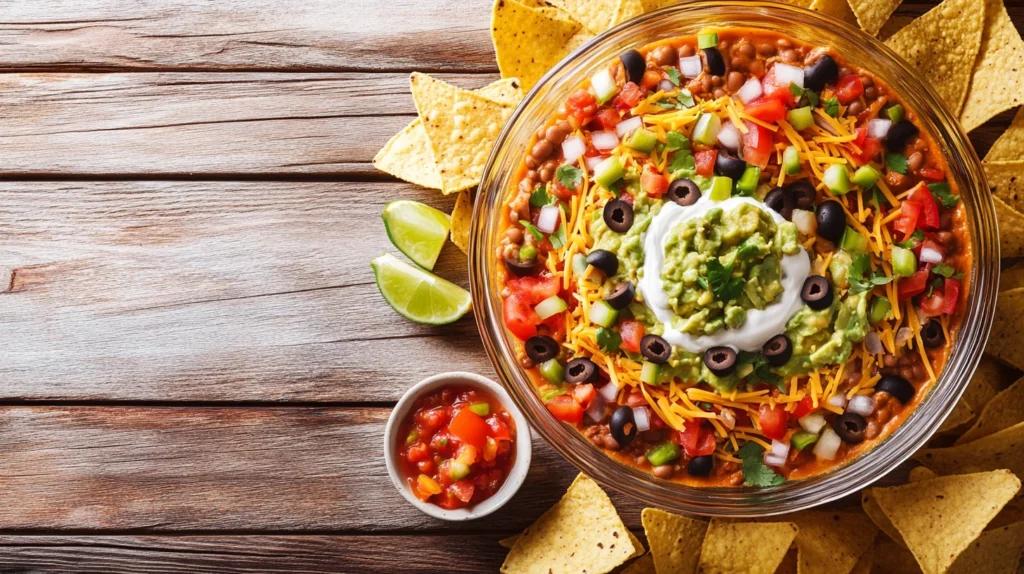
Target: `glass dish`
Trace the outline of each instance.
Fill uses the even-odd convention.
[[[912,69],[882,43],[852,27],[810,11],[776,3],[700,1],[680,4],[641,16],[595,38],[562,61],[543,78],[520,105],[501,134],[489,160],[475,202],[469,260],[475,315],[487,352],[512,397],[532,425],[562,456],[606,487],[640,499],[645,503],[674,511],[719,516],[764,516],[796,511],[823,504],[862,489],[889,472],[923,446],[950,413],[971,378],[988,338],[998,289],[999,245],[994,208],[978,157],[954,116],[942,105],[939,97]],[[502,323],[501,302],[496,286],[498,235],[504,194],[516,187],[513,178],[536,127],[544,122],[579,84],[626,49],[638,48],[659,39],[695,34],[705,27],[742,27],[777,31],[814,45],[829,45],[849,60],[889,84],[918,115],[922,129],[929,132],[948,160],[950,175],[963,195],[974,254],[965,317],[943,374],[904,423],[873,448],[849,462],[809,478],[790,481],[776,487],[693,487],[654,478],[651,474],[613,460],[574,429],[552,418],[517,361]]]

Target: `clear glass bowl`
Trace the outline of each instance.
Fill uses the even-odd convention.
[[[940,98],[907,64],[880,42],[854,28],[810,11],[771,2],[686,2],[644,15],[596,37],[553,68],[526,97],[502,132],[486,168],[475,203],[469,261],[475,316],[487,351],[502,381],[533,427],[566,459],[608,488],[630,495],[648,504],[675,511],[720,516],[764,516],[805,509],[856,492],[886,474],[922,447],[951,411],[967,385],[988,338],[998,288],[999,245],[994,208],[979,160],[954,116],[942,104]],[[906,421],[877,446],[849,462],[818,475],[768,488],[734,487],[694,487],[657,479],[648,473],[613,460],[574,429],[555,420],[546,409],[529,378],[519,366],[502,320],[495,256],[504,194],[515,189],[513,178],[536,128],[548,119],[574,88],[626,49],[639,47],[660,39],[696,34],[704,27],[742,27],[776,31],[814,45],[826,45],[891,86],[918,115],[919,123],[942,149],[965,204],[974,253],[965,317],[950,357],[941,376]]]

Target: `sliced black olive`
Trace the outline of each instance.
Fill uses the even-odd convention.
[[[819,205],[816,211],[817,235],[833,243],[838,244],[842,238],[846,227],[846,216],[842,206],[838,201],[832,200],[826,200]]]
[[[801,292],[801,299],[813,310],[821,310],[829,307],[833,303],[834,295],[832,287],[826,278],[820,275],[811,275],[804,282]]]
[[[635,287],[632,282],[627,281],[619,284],[605,300],[610,306],[617,310],[621,310],[628,306],[635,298]]]
[[[791,358],[793,351],[791,343],[786,334],[780,334],[771,338],[763,345],[762,352],[768,363],[772,366],[778,367],[783,365]]]
[[[589,358],[577,358],[570,361],[566,366],[564,372],[564,380],[568,383],[589,383],[594,382],[598,379],[599,373],[595,364]]]
[[[838,78],[838,67],[834,59],[830,56],[826,54],[820,58],[804,70],[804,88],[819,92],[824,88],[826,84],[834,84]]]
[[[724,76],[726,72],[726,67],[724,59],[722,55],[716,47],[702,49],[703,51],[708,68],[709,71],[712,76]]]
[[[644,57],[636,50],[630,50],[620,55],[620,58],[627,73],[629,81],[639,85],[646,70],[646,63]]]
[[[921,333],[923,343],[926,348],[937,348],[942,346],[945,342],[945,336],[941,325],[938,320],[930,319],[923,327]]]
[[[817,197],[817,193],[814,186],[807,179],[802,179],[791,182],[785,188],[790,191],[794,201],[795,208],[807,210],[813,206]]]
[[[704,356],[704,362],[711,372],[717,376],[726,376],[732,373],[735,369],[737,361],[737,353],[734,349],[724,346],[716,346],[706,350]]]
[[[863,416],[852,412],[846,412],[835,419],[833,423],[833,428],[835,431],[844,442],[855,444],[861,443],[865,438],[867,423]]]
[[[902,121],[892,125],[888,131],[884,139],[884,144],[887,150],[891,152],[899,152],[903,150],[911,139],[919,133],[918,129],[911,121]]]
[[[504,262],[508,270],[515,275],[520,277],[533,274],[537,265],[537,260],[536,258],[526,261],[520,261],[516,258],[505,258]]]
[[[681,178],[673,181],[669,186],[666,193],[668,199],[682,206],[694,205],[701,197],[701,192],[697,184],[691,180],[686,178]]]
[[[794,207],[793,195],[783,188],[775,188],[765,196],[764,202],[767,206],[781,215],[787,221],[791,220]]]
[[[886,375],[881,378],[875,387],[875,391],[884,391],[888,393],[904,404],[908,403],[913,397],[915,393],[915,388],[905,379],[897,375]]]
[[[587,263],[602,271],[608,277],[614,276],[617,272],[619,265],[618,257],[613,253],[609,251],[601,249],[597,249],[588,254],[586,259]]]
[[[715,174],[728,177],[735,181],[741,178],[748,163],[723,149],[718,152],[714,169]]]
[[[535,336],[528,339],[525,344],[525,350],[528,357],[535,363],[539,365],[559,355],[559,345],[555,340],[548,336]]]
[[[667,362],[671,355],[671,346],[667,341],[658,335],[648,334],[643,337],[640,344],[641,354],[649,361],[656,364],[663,364]]]
[[[708,476],[713,469],[714,461],[714,457],[711,455],[704,455],[692,458],[687,467],[687,472],[692,476]]]
[[[632,205],[620,199],[615,199],[608,202],[605,206],[603,212],[604,221],[611,230],[617,233],[625,233],[631,228],[634,218],[634,214]]]
[[[633,441],[637,433],[637,429],[633,411],[631,407],[624,405],[617,408],[611,416],[609,425],[612,437],[618,444],[620,448],[627,446]]]

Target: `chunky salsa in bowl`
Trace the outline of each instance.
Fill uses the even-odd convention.
[[[937,385],[964,385],[963,373],[947,374],[954,351],[977,338],[974,314],[980,255],[993,258],[990,236],[978,246],[974,199],[976,183],[964,178],[964,157],[951,155],[949,142],[935,140],[934,109],[899,90],[874,68],[842,51],[838,35],[825,42],[783,35],[761,26],[692,26],[684,34],[660,33],[655,42],[636,41],[592,66],[583,82],[566,83],[546,116],[533,114],[528,145],[520,147],[495,202],[488,252],[494,315],[518,369],[551,418],[574,427],[584,439],[635,473],[699,487],[769,487],[829,474],[870,451],[910,421]],[[934,431],[954,400],[925,423]],[[796,20],[821,18],[786,8]]]

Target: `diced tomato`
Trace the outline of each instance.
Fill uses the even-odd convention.
[[[893,222],[892,225],[893,229],[900,232],[904,241],[910,237],[918,227],[918,223],[922,209],[921,204],[915,201],[908,200],[901,203],[900,214]]]
[[[677,437],[678,441],[686,453],[692,457],[708,455],[714,452],[715,446],[714,432],[697,420],[685,424],[683,430],[678,433]]]
[[[861,127],[856,130],[857,138],[854,142],[854,145],[861,150],[861,154],[853,154],[859,165],[864,165],[868,163],[881,152],[882,146],[881,141],[875,138],[867,137],[867,127]]]
[[[849,74],[839,79],[835,92],[835,96],[841,104],[846,105],[860,97],[864,91],[864,87],[860,76],[856,74]]]
[[[589,383],[575,385],[572,394],[573,398],[577,401],[584,410],[588,408],[596,395],[596,391],[594,385]]]
[[[559,395],[548,402],[546,406],[556,419],[575,425],[579,425],[582,421],[584,409],[571,395]]]
[[[584,123],[596,113],[597,109],[597,104],[595,96],[586,89],[579,89],[567,98],[566,109],[569,114],[575,117],[580,124]]]
[[[922,267],[910,277],[900,278],[897,284],[897,294],[899,300],[906,300],[924,292],[927,286],[930,270],[926,267]]]
[[[761,81],[762,83],[763,94],[768,97],[777,99],[789,107],[794,106],[796,102],[795,98],[789,85],[781,85],[776,79],[774,65],[765,75]]]
[[[474,447],[479,450],[483,448],[487,437],[490,431],[490,427],[481,416],[475,413],[468,407],[460,408],[449,424],[448,430],[451,435],[463,443]]]
[[[622,340],[620,347],[625,350],[635,353],[640,353],[640,343],[645,333],[644,325],[637,321],[633,320],[622,320],[620,323],[620,336]]]
[[[542,321],[542,323],[546,329],[546,334],[558,341],[565,340],[566,328],[564,316],[564,312],[560,312]],[[575,301],[574,297],[569,299]]]
[[[945,178],[944,173],[939,169],[928,167],[924,167],[919,170],[920,177],[930,182],[935,183],[943,181]]]
[[[663,176],[650,168],[650,166],[646,166],[643,171],[640,180],[641,187],[650,198],[660,198],[663,193],[668,189],[668,180]]]
[[[618,123],[622,120],[619,113],[616,109],[609,107],[600,110],[591,122],[596,124],[602,130],[613,130]]]
[[[785,118],[787,113],[786,108],[778,98],[761,96],[747,105],[744,110],[745,114],[762,121],[774,124]]]
[[[503,306],[503,318],[507,329],[520,339],[524,341],[537,334],[537,326],[541,321],[539,316],[534,310],[528,295],[522,292],[517,292],[505,299]]]
[[[559,199],[566,202],[571,201],[571,198],[575,190],[571,190],[567,188],[555,179],[548,184],[548,191]]]
[[[777,440],[781,440],[786,433],[789,416],[781,404],[776,404],[774,408],[769,407],[769,405],[765,404],[759,407],[758,415],[762,433],[766,437]]]
[[[794,418],[799,420],[814,410],[813,403],[811,397],[804,397],[798,404],[792,414]]]
[[[450,408],[442,406],[417,412],[415,417],[418,424],[424,432],[430,433],[446,425],[450,416]]]
[[[908,199],[921,204],[921,212],[917,222],[917,228],[925,230],[937,230],[940,224],[939,207],[933,195],[925,183],[921,182],[912,191]]]
[[[527,276],[523,277],[512,278],[507,281],[507,285],[513,293],[522,293],[526,295],[529,304],[535,305],[546,299],[559,293],[560,289],[560,282],[559,278],[552,276]]]
[[[620,92],[613,100],[612,104],[618,109],[622,111],[627,111],[636,106],[645,95],[645,91],[636,84],[632,82],[627,82]]]
[[[428,448],[425,443],[418,443],[407,448],[407,459],[411,462],[416,463],[427,460],[430,456]]]
[[[473,496],[475,488],[473,483],[468,480],[459,480],[449,486],[447,490],[450,496],[464,503],[468,504],[471,500]]]
[[[713,149],[698,150],[694,154],[696,169],[696,173],[701,176],[710,177],[714,175],[714,168],[717,157],[717,150]]]
[[[944,314],[953,314],[956,310],[958,304],[960,288],[960,281],[952,278],[945,278],[941,289],[935,289],[931,296],[922,298],[919,303],[920,309],[928,316],[936,316]]]
[[[749,427],[752,425],[750,417],[746,411],[738,410],[736,412],[735,410],[736,424],[737,427]]]
[[[490,430],[490,436],[497,440],[511,440],[511,436],[508,427],[502,419],[497,414],[493,414],[484,419]]]
[[[748,130],[746,134],[742,134],[742,155],[744,160],[749,163],[756,165],[761,169],[765,168],[772,154],[773,141],[771,131],[748,120],[743,121]]]

